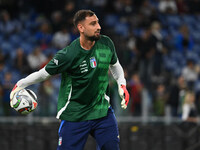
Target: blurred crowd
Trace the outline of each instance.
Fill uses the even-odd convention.
[[[1,79],[0,84],[0,116],[19,115],[9,108],[9,94],[15,83],[32,72],[44,67],[57,51],[70,44],[70,42],[77,38],[79,35],[72,22],[74,13],[80,9],[90,9],[96,12],[99,19],[102,29],[101,33],[109,36],[114,42],[119,59],[124,69],[126,79],[131,98],[129,106],[124,113],[120,108],[120,100],[118,95],[116,82],[111,78],[110,83],[111,89],[111,103],[113,107],[118,115],[128,115],[139,116],[143,115],[144,110],[144,105],[147,104],[147,110],[145,110],[149,116],[162,116],[166,115],[166,108],[170,108],[170,115],[174,117],[182,117],[184,121],[191,117],[196,117],[200,108],[200,58],[200,18],[200,0],[115,0],[111,1],[107,0],[103,0],[99,1],[95,0],[57,0],[45,1],[24,0],[16,1],[8,0],[0,5],[0,75]],[[34,115],[47,116],[55,115],[56,111],[56,104],[60,81],[60,77],[56,76],[42,83],[29,87],[37,93],[39,106]]]

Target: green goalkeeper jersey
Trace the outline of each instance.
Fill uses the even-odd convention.
[[[47,72],[51,75],[61,73],[61,83],[59,93],[57,111],[57,118],[62,120],[75,121],[81,121],[97,119],[103,117],[107,115],[108,107],[110,106],[109,101],[109,87],[108,89],[109,82],[108,75],[109,65],[117,63],[117,58],[113,42],[107,36],[101,35],[101,38],[95,42],[94,46],[89,50],[85,50],[81,47],[80,42],[80,38],[73,41],[70,45],[63,49],[57,52],[53,59],[47,64],[45,68]]]

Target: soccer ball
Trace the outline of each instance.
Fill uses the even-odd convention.
[[[13,108],[18,112],[21,114],[28,114],[36,109],[37,105],[37,97],[36,95],[32,90],[28,89],[23,89],[19,91],[15,93],[15,94],[12,100],[13,104]]]

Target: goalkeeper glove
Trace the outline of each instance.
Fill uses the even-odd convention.
[[[12,100],[14,96],[14,94],[22,89],[24,88],[22,88],[17,86],[17,85],[16,83],[10,94],[10,105],[13,109],[13,105]]]
[[[118,89],[119,93],[119,94],[122,99],[121,103],[121,107],[124,109],[126,109],[129,101],[129,94],[127,90],[125,85],[121,85],[121,87],[120,85]]]

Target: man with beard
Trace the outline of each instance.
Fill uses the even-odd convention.
[[[109,95],[108,76],[108,70],[110,70],[119,86],[119,94],[122,99],[121,108],[126,109],[129,99],[129,94],[126,88],[126,82],[123,70],[117,58],[113,42],[106,36],[100,34],[101,27],[100,27],[98,19],[94,12],[90,10],[79,10],[74,17],[74,24],[81,36],[75,40],[67,47],[57,52],[57,53],[49,63],[42,69],[37,72],[31,74],[25,78],[18,81],[10,95],[11,103],[11,107],[13,106],[12,101],[13,95],[19,90],[28,86],[48,79],[50,76],[61,73],[62,77],[58,100],[58,105],[57,118],[61,120],[59,131],[59,135],[58,150],[82,150],[86,142],[88,135],[90,134],[95,138],[99,148],[103,150],[119,150],[119,134],[116,119],[109,103],[110,99]]]

